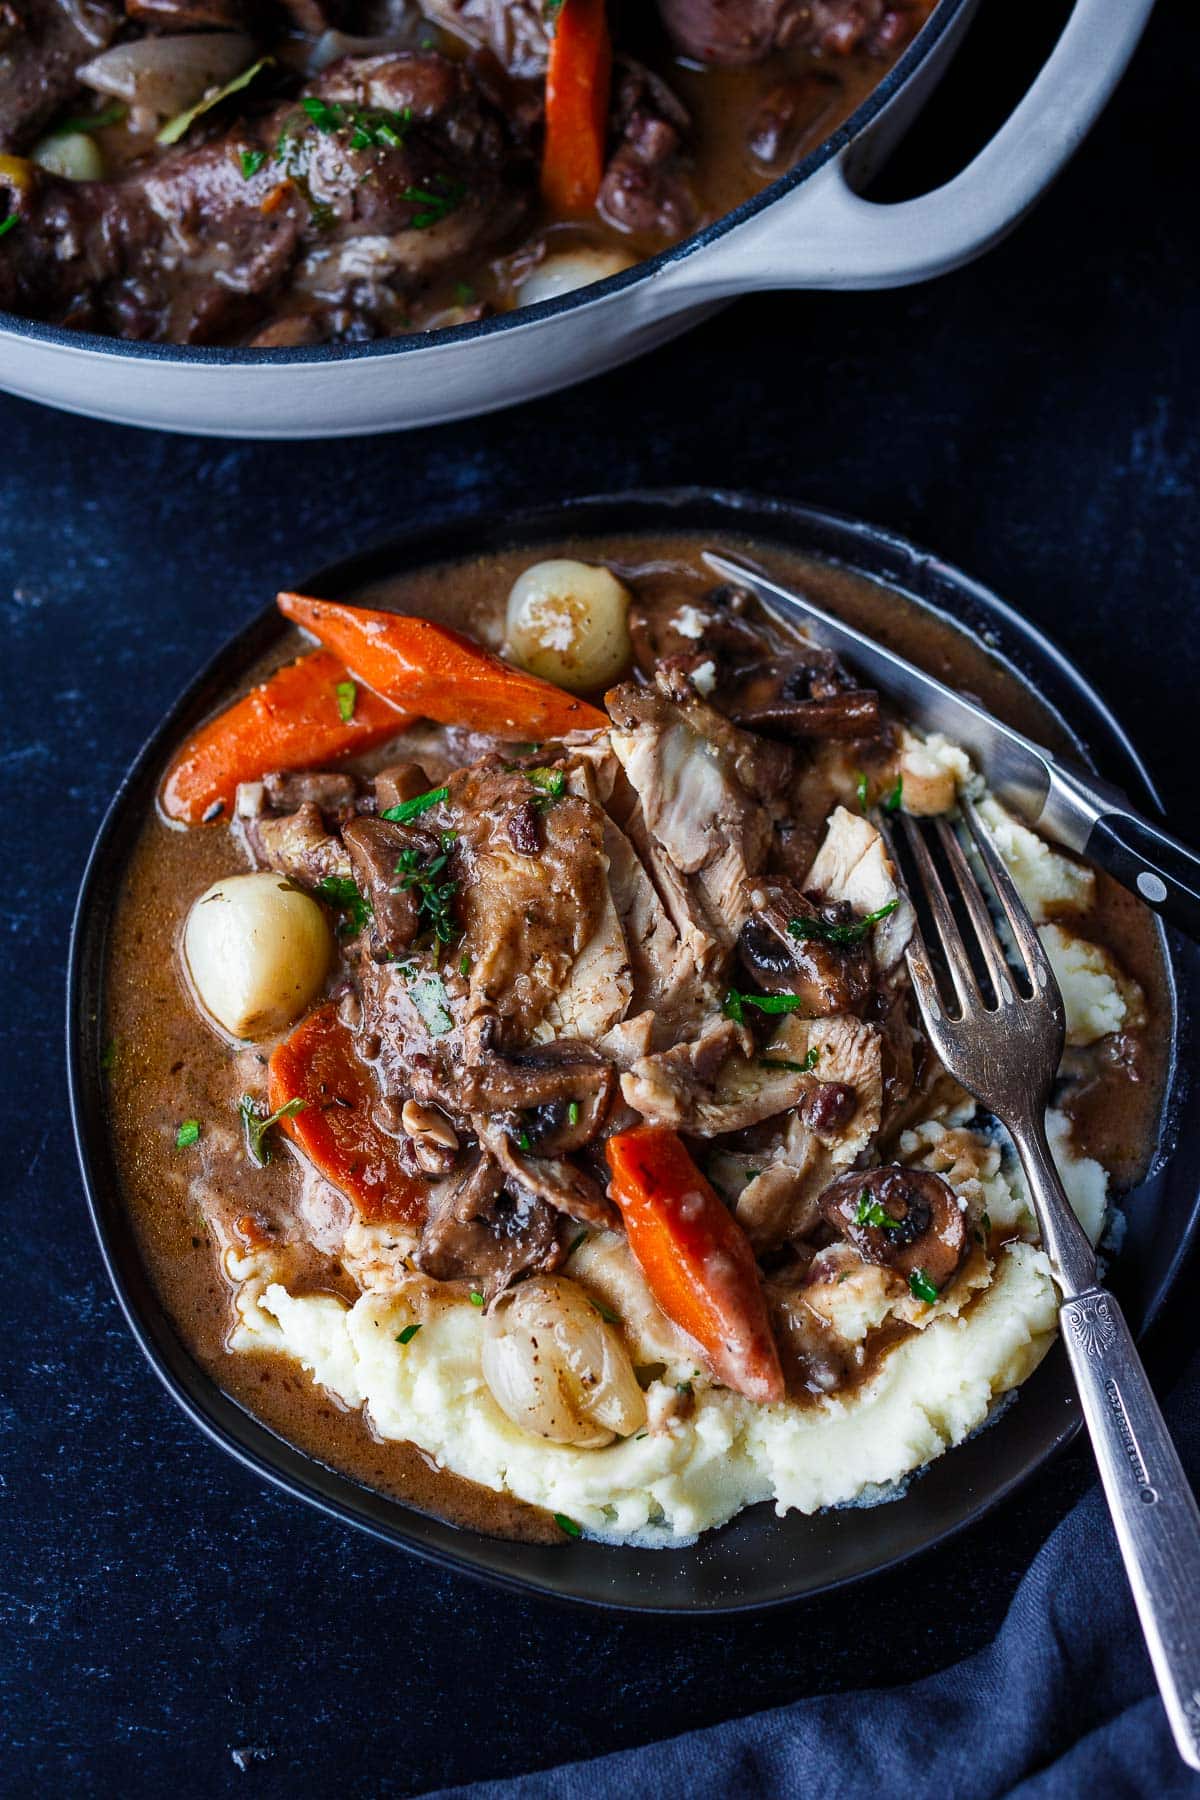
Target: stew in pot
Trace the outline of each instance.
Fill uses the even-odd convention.
[[[834,129],[863,99],[931,11],[934,0],[659,0],[658,6],[607,5],[601,0],[171,0],[10,0],[0,6],[0,308],[33,318],[130,339],[282,347],[362,341],[470,322],[604,278],[685,237],[767,185]]]

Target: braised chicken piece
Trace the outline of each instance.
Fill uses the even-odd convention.
[[[803,43],[827,55],[847,55],[863,47],[874,55],[894,54],[922,23],[923,10],[909,0],[660,0],[664,22],[681,49],[700,62],[732,67],[759,62],[773,52]]]
[[[460,268],[520,222],[529,205],[526,153],[466,69],[434,54],[344,57],[311,83],[308,106],[285,103],[196,148],[181,148],[110,181],[75,182],[30,166],[28,173],[0,168],[0,186],[20,224],[0,257],[0,307],[120,335],[204,343],[256,326],[288,285],[343,322],[339,336],[377,336],[400,298]]]

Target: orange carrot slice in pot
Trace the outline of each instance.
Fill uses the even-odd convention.
[[[554,18],[547,68],[545,99],[545,136],[540,188],[548,205],[558,216],[577,217],[585,215],[595,207],[604,171],[612,58],[605,0],[561,0]]]

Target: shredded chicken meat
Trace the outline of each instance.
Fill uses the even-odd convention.
[[[952,1159],[935,1166],[888,1162],[907,1125],[946,1084],[917,1030],[903,959],[915,919],[878,822],[843,803],[856,766],[894,767],[897,730],[827,651],[785,645],[739,594],[720,588],[689,605],[639,596],[629,619],[638,668],[606,693],[607,721],[542,744],[517,746],[460,730],[413,725],[375,772],[279,771],[239,790],[236,826],[254,861],[330,904],[339,941],[332,995],[371,1100],[370,1128],[418,1195],[415,1218],[379,1243],[370,1218],[310,1167],[305,1219],[376,1290],[420,1279],[463,1284],[487,1307],[521,1284],[567,1280],[582,1242],[623,1243],[628,1221],[610,1171],[612,1141],[645,1126],[676,1139],[740,1235],[789,1392],[833,1389],[855,1358],[839,1338],[839,1306],[899,1329],[919,1302],[953,1284],[967,1254],[969,1221]],[[816,731],[811,709],[835,699],[841,723]],[[979,1181],[966,1182],[973,1217],[983,1213]],[[844,744],[850,723],[868,737]]]

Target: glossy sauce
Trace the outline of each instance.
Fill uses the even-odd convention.
[[[243,1091],[260,1092],[268,1046],[231,1047],[200,1021],[187,994],[178,950],[183,921],[193,898],[216,878],[247,866],[225,827],[176,832],[153,817],[147,821],[128,870],[113,926],[106,992],[106,1041],[113,1046],[109,1076],[112,1124],[126,1197],[148,1270],[182,1338],[219,1387],[280,1435],[365,1485],[467,1527],[539,1540],[562,1541],[557,1527],[541,1512],[438,1470],[415,1446],[376,1440],[360,1412],[348,1412],[283,1356],[228,1353],[232,1291],[219,1265],[211,1219],[237,1241],[239,1218],[253,1210],[288,1217],[299,1170],[281,1147],[267,1170],[255,1170],[245,1161],[235,1107]],[[1076,1145],[1109,1167],[1117,1193],[1138,1181],[1153,1149],[1166,1064],[1169,993],[1153,920],[1138,901],[1100,874],[1096,902],[1080,929],[1109,949],[1145,992],[1149,1029],[1088,1059],[1085,1083],[1070,1088],[1062,1102],[1076,1119]],[[725,535],[721,542],[795,585],[1051,747],[1067,747],[1053,718],[1031,692],[972,640],[893,592],[846,571]],[[516,574],[541,556],[570,555],[608,562],[629,581],[666,586],[684,602],[714,585],[689,537],[574,540],[432,567],[347,597],[453,623],[498,648],[506,597]],[[292,1286],[339,1291],[352,1300],[356,1290],[329,1260],[313,1252]],[[244,688],[302,648],[298,634],[288,631],[270,656],[245,673]],[[440,773],[426,727],[405,735],[432,777]],[[179,1122],[194,1118],[202,1121],[201,1141],[189,1150],[174,1148]],[[391,747],[362,762],[364,768],[395,758]],[[876,1367],[890,1340],[883,1337],[863,1376]],[[464,740],[447,767],[476,753]]]

